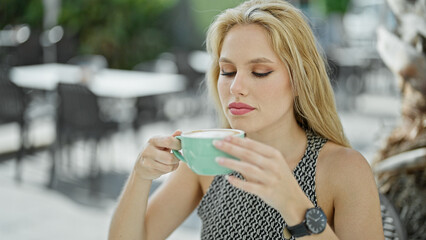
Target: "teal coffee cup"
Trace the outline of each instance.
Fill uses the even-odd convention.
[[[203,129],[183,133],[179,136],[175,137],[180,140],[182,149],[181,151],[172,150],[173,154],[180,160],[186,163],[196,174],[203,175],[221,175],[230,173],[232,170],[219,165],[215,159],[218,157],[224,157],[236,159],[236,158],[226,153],[219,150],[213,145],[213,141],[222,139],[228,136],[232,136],[244,138],[245,134],[243,130],[229,129]]]

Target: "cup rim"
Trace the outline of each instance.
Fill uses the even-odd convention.
[[[229,128],[213,128],[209,129],[198,129],[185,132],[180,135],[181,137],[192,138],[196,138],[201,139],[199,138],[204,138],[204,137],[193,137],[187,135],[195,132],[208,131],[232,131],[237,132],[239,133],[235,135],[245,134],[243,133],[246,133],[242,130]],[[207,140],[213,137],[205,137]]]

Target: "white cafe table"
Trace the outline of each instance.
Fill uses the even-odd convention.
[[[107,69],[102,69],[94,74],[91,80],[87,82],[88,88],[98,96],[103,97],[126,98],[134,98],[183,91],[186,85],[186,77],[176,74],[143,72],[127,70]],[[49,91],[54,91],[59,83],[80,83],[84,73],[81,67],[74,65],[52,63],[54,64],[46,64],[15,67],[11,69],[10,76],[11,81],[20,87],[34,89]]]

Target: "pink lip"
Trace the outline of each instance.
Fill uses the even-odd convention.
[[[242,103],[238,102],[234,102],[230,104],[229,103],[228,107],[230,111],[233,115],[243,115],[248,113],[254,110],[255,108],[249,105]]]

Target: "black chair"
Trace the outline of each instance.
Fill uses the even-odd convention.
[[[118,123],[104,120],[101,115],[97,96],[88,89],[86,85],[60,83],[57,88],[58,98],[59,104],[57,110],[57,140],[53,150],[53,161],[49,186],[53,186],[57,173],[56,161],[61,161],[61,157],[58,156],[58,151],[62,156],[62,151],[66,145],[69,149],[73,142],[80,140],[86,141],[94,139],[95,147],[91,148],[92,152],[91,165],[91,179],[100,173],[98,168],[97,149],[100,140],[118,131]],[[70,161],[70,154],[68,151],[68,160]]]
[[[27,136],[28,126],[26,119],[25,112],[26,114],[27,103],[23,89],[20,88],[11,82],[9,81],[0,81],[0,124],[12,123],[14,122],[19,124],[20,128],[20,146],[17,152],[16,157],[16,168],[15,179],[20,182],[22,178],[22,172],[21,161],[25,153],[25,148]]]
[[[384,235],[385,236],[385,240],[406,240],[407,238],[407,234],[404,226],[401,222],[399,216],[394,207],[392,203],[388,200],[386,196],[382,194],[379,194],[381,207],[382,219]]]
[[[136,129],[145,124],[151,123],[157,121],[164,121],[168,120],[164,112],[164,107],[166,100],[167,96],[172,94],[166,94],[161,96],[149,96],[141,97],[137,98],[135,105],[136,109],[136,116],[133,122],[133,128]],[[138,71],[161,73],[178,74],[178,67],[176,61],[175,55],[166,52],[159,55],[158,58],[150,61],[141,62],[133,67],[133,70]]]

